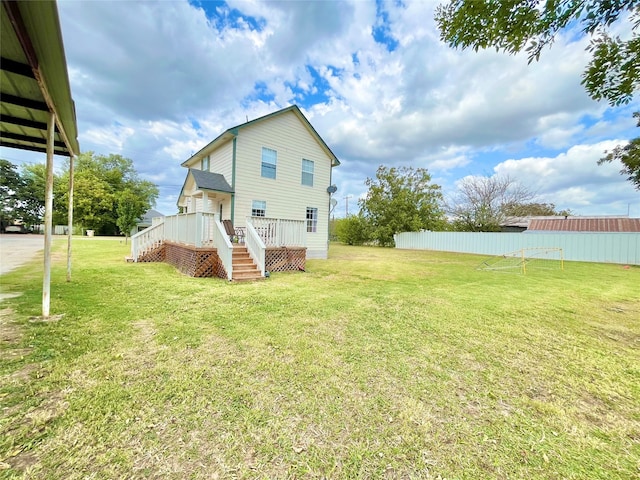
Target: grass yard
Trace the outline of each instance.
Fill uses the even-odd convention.
[[[1,277],[2,291],[23,293],[0,304],[1,349],[0,354],[0,478],[75,479],[157,478],[180,479],[238,478],[242,479],[305,478],[354,479],[640,479],[640,267],[566,262],[564,271],[527,269],[527,274],[475,270],[484,258],[468,255],[331,245],[329,261],[307,261],[307,273],[283,273],[254,284],[187,278],[166,264],[125,264],[129,246],[117,240],[78,238],[74,245],[73,281],[66,284],[66,242],[55,241],[50,322],[41,321],[41,260]]]

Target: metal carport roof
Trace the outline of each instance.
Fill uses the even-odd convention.
[[[0,146],[46,153],[46,165],[44,259],[42,314],[45,318],[49,316],[53,193],[53,154],[70,156],[69,211],[69,226],[67,260],[67,281],[70,281],[73,198],[73,157],[79,154],[75,108],[71,95],[56,1],[20,1],[2,0],[0,17]]]
[[[0,44],[1,53],[0,84],[0,145],[33,151],[46,152],[47,136],[47,122],[50,112],[55,113],[56,125],[54,140],[54,154],[70,156],[79,154],[75,108],[71,95],[56,3],[52,1],[16,1],[2,0],[0,24],[1,37]]]

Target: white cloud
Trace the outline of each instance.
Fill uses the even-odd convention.
[[[378,164],[425,167],[448,183],[470,173],[497,171],[516,173],[559,206],[561,201],[572,201],[586,212],[618,208],[621,202],[639,202],[630,196],[631,186],[618,174],[619,166],[595,166],[605,142],[637,134],[630,114],[638,105],[613,109],[590,100],[580,84],[581,73],[588,60],[587,39],[574,34],[558,37],[552,48],[543,52],[540,61],[528,65],[526,54],[511,56],[491,51],[458,51],[441,44],[432,14],[438,2],[380,2],[385,24],[374,2],[269,2],[234,0],[211,11],[211,3],[197,7],[185,1],[163,2],[82,2],[62,1],[58,3],[72,88],[79,123],[81,148],[107,154],[119,152],[133,159],[139,172],[164,184],[162,201],[171,207],[185,173],[180,163],[229,127],[297,102],[343,164],[333,172],[341,196],[362,196],[365,178],[374,176]],[[384,27],[387,35],[398,43],[392,52],[386,44],[375,42],[373,28]],[[317,72],[322,81],[316,81],[310,70]],[[513,160],[500,162],[507,152]]]
[[[554,157],[531,157],[508,160],[498,164],[494,168],[495,173],[513,178],[537,193],[542,201],[552,203],[561,209],[568,208],[578,214],[625,214],[628,204],[638,204],[638,192],[620,174],[621,164],[615,163],[596,164],[605,151],[613,149],[616,145],[626,143],[623,141],[611,140],[589,145],[577,145]]]

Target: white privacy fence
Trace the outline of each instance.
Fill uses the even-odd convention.
[[[552,247],[563,248],[564,260],[591,262],[640,265],[640,233],[593,233],[589,232],[577,233],[537,233],[532,232],[520,233],[465,232],[404,232],[394,236],[396,249],[419,249],[488,255],[500,255],[525,248]]]

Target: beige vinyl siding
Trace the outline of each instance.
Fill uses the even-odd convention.
[[[236,150],[235,217],[234,222],[237,226],[246,224],[246,216],[250,216],[252,200],[266,200],[266,217],[306,221],[306,207],[318,208],[318,227],[316,232],[307,233],[307,257],[325,258],[327,253],[329,206],[329,195],[326,190],[330,183],[331,160],[312,135],[292,111],[272,117],[266,121],[240,128]],[[271,179],[261,177],[262,146],[277,151],[276,179]],[[301,184],[302,158],[314,161],[314,187]]]
[[[216,173],[222,174],[230,185],[232,185],[232,167],[233,145],[233,141],[229,141],[219,148],[209,154],[210,156],[210,171]]]

